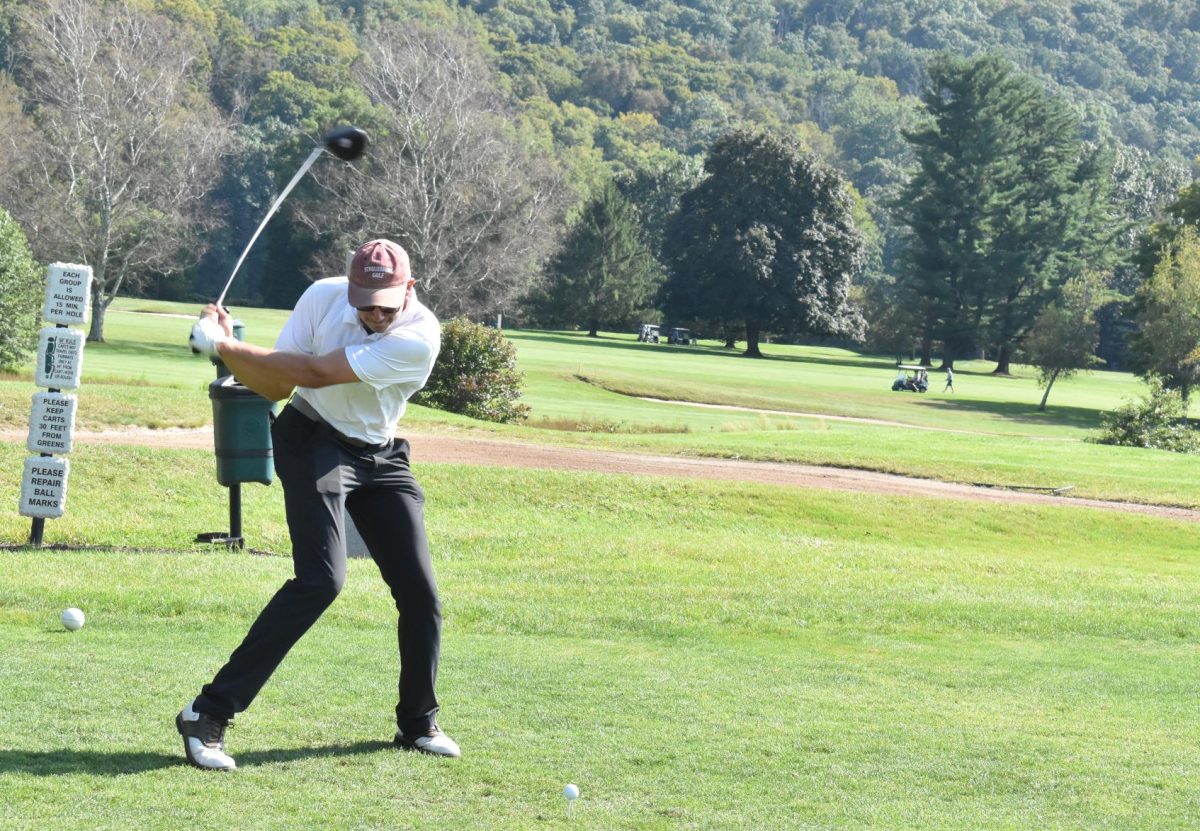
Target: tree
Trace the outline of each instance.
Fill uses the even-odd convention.
[[[696,186],[703,176],[703,164],[701,158],[674,154],[670,154],[662,159],[618,177],[617,184],[622,194],[636,206],[650,246],[657,256],[661,256],[662,243],[667,225],[677,208],[682,194]]]
[[[1156,225],[1146,232],[1146,226],[1162,215],[1165,206],[1180,195],[1180,191],[1190,180],[1189,167],[1180,160],[1158,156],[1136,148],[1118,145],[1115,149],[1112,176],[1113,199],[1116,212],[1127,220],[1117,247],[1127,255],[1112,270],[1109,287],[1123,295],[1131,295],[1152,272],[1165,238],[1149,241],[1154,237]],[[1133,323],[1126,313],[1123,303],[1113,302],[1099,310],[1100,338],[1097,354],[1104,359],[1110,368],[1125,364],[1128,337],[1133,329]]]
[[[1141,272],[1144,279],[1148,278],[1154,271],[1163,252],[1169,248],[1183,227],[1200,228],[1200,181],[1195,181],[1180,189],[1174,201],[1165,207],[1165,217],[1151,225],[1138,242],[1138,247],[1133,257],[1134,263]]]
[[[649,305],[664,276],[643,232],[636,209],[610,181],[587,203],[548,267],[548,281],[543,308],[550,319],[586,324],[589,336],[596,337],[601,325],[627,326],[635,314]]]
[[[863,280],[861,285],[856,287],[867,325],[865,344],[870,350],[894,354],[899,364],[906,356],[915,351],[916,337],[923,323],[921,306],[910,299],[892,276],[884,275],[874,279]]]
[[[4,150],[9,158],[37,157],[21,168],[27,177],[17,192],[0,194],[25,228],[39,258],[83,263],[93,267],[92,317],[88,340],[103,341],[104,312],[124,284],[147,280],[153,272],[170,273],[185,267],[198,256],[198,232],[212,221],[202,202],[218,172],[219,156],[229,137],[225,123],[201,93],[197,47],[176,24],[127,0],[101,4],[78,0],[50,0],[23,8],[13,48],[23,103],[33,114],[37,132],[36,149],[9,140]]]
[[[993,54],[971,59],[943,57],[931,63],[929,87],[923,100],[930,119],[924,128],[906,133],[920,165],[899,203],[912,240],[902,259],[902,278],[911,297],[927,309],[926,338],[943,340],[947,362],[984,343],[999,349],[996,373],[1008,373],[1011,352],[1066,280],[1090,265],[1105,266],[1113,225],[1108,216],[1103,155],[1082,146],[1077,119],[1064,102],[1046,93],[1031,77],[1017,74],[1006,60]]]
[[[215,297],[272,201],[325,132],[334,125],[353,124],[369,127],[371,108],[351,69],[360,54],[351,20],[315,3],[273,0],[270,4],[217,4],[237,7],[246,20],[235,19],[228,11],[219,13],[205,38],[213,71],[213,97],[242,120],[235,143],[225,150],[225,175],[212,192],[211,205],[225,220],[224,227],[210,237],[208,252],[196,269],[191,285],[199,294]],[[295,220],[296,207],[320,197],[311,175],[301,180],[242,265],[231,298],[264,302],[279,307],[290,307],[307,285],[306,272],[318,243],[310,229]],[[316,168],[339,164],[326,158]]]
[[[714,321],[723,332],[724,325],[739,320],[746,330],[747,355],[760,357],[759,336],[769,327],[800,333],[859,337],[862,323],[850,301],[851,281],[864,264],[864,242],[852,218],[853,204],[844,178],[803,151],[794,140],[765,133],[736,131],[720,138],[705,160],[706,178],[682,197],[664,240],[664,252],[670,271],[663,295],[667,311],[676,318]]]
[[[33,259],[24,232],[8,212],[0,208],[0,370],[8,372],[15,371],[28,354],[36,347],[41,305],[44,293],[42,274]]]
[[[1040,314],[1023,343],[1022,348],[1029,362],[1038,368],[1039,385],[1046,389],[1039,405],[1039,411],[1045,411],[1050,390],[1057,379],[1069,379],[1078,371],[1104,362],[1095,353],[1099,340],[1099,324],[1095,313],[1110,298],[1100,275],[1094,272],[1086,272],[1064,284],[1059,299]]]
[[[337,227],[326,268],[341,269],[345,254],[358,240],[389,236],[406,247],[426,300],[439,316],[499,311],[523,294],[540,271],[554,244],[562,203],[561,181],[553,159],[535,153],[496,86],[495,73],[468,36],[454,31],[430,30],[410,23],[385,25],[364,37],[364,59],[355,70],[377,113],[376,138],[367,155],[355,165],[316,175],[329,196],[309,205],[300,216],[318,232]]]
[[[1179,390],[1186,409],[1191,388],[1200,380],[1200,234],[1192,226],[1184,226],[1163,252],[1151,277],[1136,290],[1131,306],[1132,316],[1138,327],[1130,342],[1130,363],[1134,371],[1147,378],[1154,376],[1161,378],[1165,388]]]

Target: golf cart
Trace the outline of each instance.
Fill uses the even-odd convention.
[[[921,365],[910,365],[898,364],[897,372],[891,387],[892,391],[910,391],[923,393],[928,391],[928,368]]]
[[[639,327],[638,338],[638,342],[646,342],[659,343],[659,325],[643,324]]]
[[[695,345],[696,339],[688,329],[682,328],[672,328],[668,334],[668,344],[687,345]]]

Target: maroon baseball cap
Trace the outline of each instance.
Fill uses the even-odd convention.
[[[409,257],[403,248],[390,240],[378,239],[363,244],[354,253],[348,273],[348,298],[350,305],[356,308],[375,306],[398,308],[404,306],[410,275]]]

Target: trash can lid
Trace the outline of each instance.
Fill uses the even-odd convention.
[[[232,375],[226,375],[215,380],[209,384],[209,399],[227,399],[247,397],[261,397],[256,392],[245,386]]]

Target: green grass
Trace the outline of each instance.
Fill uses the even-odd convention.
[[[370,561],[352,560],[346,592],[294,651],[228,738],[242,769],[230,776],[205,775],[183,765],[172,715],[225,658],[267,598],[288,575],[278,487],[246,486],[246,535],[267,557],[212,551],[189,542],[195,532],[222,528],[223,508],[208,452],[85,447],[75,452],[67,517],[47,523],[47,542],[102,546],[97,550],[0,550],[0,689],[5,713],[0,758],[0,829],[346,828],[859,829],[1180,829],[1195,821],[1200,721],[1196,714],[1200,562],[1195,525],[1099,511],[873,497],[760,486],[434,465],[420,465],[446,621],[440,691],[443,726],[464,746],[464,759],[449,763],[388,748],[396,669],[391,603]],[[85,609],[89,624],[75,635],[60,630],[56,616],[69,604]],[[29,520],[2,515],[0,540],[22,541]],[[583,792],[571,821],[560,788],[572,780]],[[13,470],[23,451],[0,444],[0,463]]]
[[[1055,384],[1046,413],[1036,411],[1041,395],[1030,367],[1015,366],[1012,378],[991,376],[991,362],[959,362],[955,395],[941,393],[941,376],[934,372],[930,394],[890,392],[894,359],[835,348],[764,344],[768,359],[753,360],[704,340],[696,348],[637,343],[632,334],[606,333],[594,339],[577,332],[517,331],[509,331],[527,380],[524,400],[533,410],[526,426],[495,426],[415,406],[406,415],[406,429],[414,431],[472,431],[509,439],[637,451],[854,467],[950,481],[1011,487],[1070,488],[1070,495],[1200,508],[1200,457],[1089,444],[1103,413],[1140,394],[1143,386],[1128,373],[1096,372]],[[184,345],[194,306],[121,298],[108,312],[105,343],[86,347],[78,420],[81,430],[131,426],[196,427],[212,421],[206,387],[215,374],[209,361],[191,356]],[[0,382],[0,425],[22,430],[28,423],[31,371]],[[270,345],[287,316],[280,310],[237,309],[250,341]],[[648,401],[642,397],[725,405],[725,409]],[[843,418],[880,420],[886,424],[854,422]],[[733,407],[778,411],[766,414]]]
[[[847,829],[1180,829],[1197,816],[1200,571],[1196,525],[1088,509],[889,498],[741,484],[420,464],[446,621],[441,678],[442,722],[467,753],[456,763],[395,752],[389,745],[395,680],[393,609],[370,561],[352,560],[346,592],[296,649],[228,738],[242,769],[232,776],[208,776],[183,765],[172,716],[229,654],[267,598],[291,574],[279,487],[244,486],[244,532],[256,556],[194,544],[195,534],[227,529],[227,502],[210,452],[79,445],[73,454],[66,516],[46,523],[48,550],[0,549],[0,700],[4,701],[4,741],[0,743],[0,829],[348,828]],[[1084,444],[1103,412],[1139,390],[1130,375],[1102,372],[1057,385],[1045,415],[1031,374],[995,379],[981,363],[956,371],[957,395],[892,393],[890,360],[833,349],[768,345],[770,360],[751,361],[706,343],[695,349],[636,344],[630,336],[510,331],[528,378],[531,425],[500,428],[414,406],[409,428],[652,452],[837,464],[947,479],[1036,486],[1076,485],[1076,494],[1200,506],[1200,471],[1193,457]],[[108,343],[87,347],[80,426],[190,426],[208,422],[211,365],[185,352],[186,320],[143,312],[195,312],[191,307],[120,300],[108,317]],[[0,425],[24,426],[34,385],[25,373],[0,382]],[[249,339],[269,345],[285,313],[246,310]],[[638,395],[814,414],[819,418],[677,406]],[[0,512],[0,540],[14,547],[28,537],[30,520]],[[87,627],[70,635],[56,621],[69,604],[88,613]],[[0,442],[0,467],[19,471],[24,446]],[[573,820],[567,818],[560,788],[571,780],[583,789]],[[0,480],[0,504],[16,504],[20,477]],[[834,416],[882,419],[907,426],[839,421]]]
[[[536,415],[571,416],[583,400],[589,409],[616,421],[664,420],[664,405],[628,399],[639,396],[805,413],[888,420],[916,426],[1007,435],[1062,436],[1099,427],[1099,413],[1141,390],[1129,374],[1099,373],[1056,384],[1048,413],[1036,412],[1041,395],[1030,369],[1018,366],[1015,377],[990,376],[991,362],[967,361],[956,367],[956,394],[941,394],[941,376],[932,373],[931,394],[893,393],[894,359],[833,348],[766,345],[767,359],[752,359],[708,341],[694,348],[637,343],[631,335],[606,334],[595,340],[575,332],[508,332],[518,347],[522,367],[529,375],[528,397]],[[700,430],[739,422],[755,415],[707,412],[673,406],[676,420]],[[595,388],[590,393],[579,389],[582,383]]]

